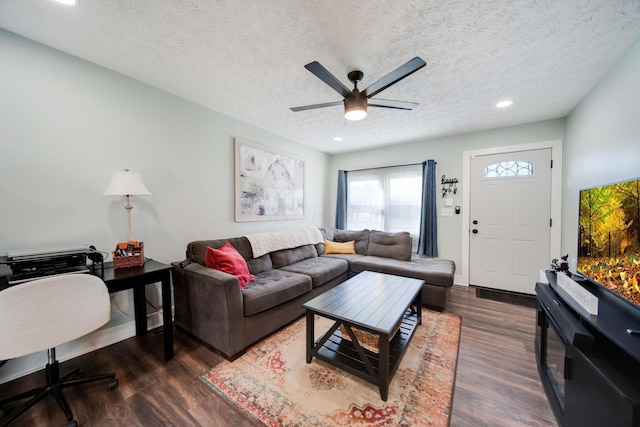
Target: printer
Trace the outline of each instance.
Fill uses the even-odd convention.
[[[8,252],[6,257],[0,258],[0,289],[19,283],[57,274],[82,273],[90,271],[86,265],[87,255],[91,250],[87,248],[79,248],[77,249],[67,249],[44,251],[16,251]]]

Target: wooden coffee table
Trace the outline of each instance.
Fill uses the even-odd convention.
[[[364,271],[303,305],[306,310],[306,362],[311,363],[313,356],[379,386],[382,401],[387,401],[389,384],[412,337],[415,329],[421,322],[423,280],[408,278],[386,274]],[[354,332],[354,328],[374,334],[378,337],[378,353],[362,347]],[[314,343],[314,318],[315,314],[335,321],[334,325],[318,340]],[[344,339],[338,329],[342,324],[350,337]],[[412,305],[417,306],[414,311]]]

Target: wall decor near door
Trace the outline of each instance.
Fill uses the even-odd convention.
[[[292,219],[304,218],[304,160],[271,148],[240,139],[235,137],[235,221],[250,221]]]

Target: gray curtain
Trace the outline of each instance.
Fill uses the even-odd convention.
[[[422,163],[422,207],[417,254],[427,256],[434,257],[438,257],[437,238],[437,216],[436,187],[436,162],[433,160],[429,160]]]
[[[336,211],[335,228],[340,229],[346,229],[347,207],[347,184],[346,180],[347,172],[343,170],[338,170],[337,196]]]

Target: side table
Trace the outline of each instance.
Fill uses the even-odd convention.
[[[161,290],[163,309],[163,326],[164,360],[166,362],[172,359],[174,351],[173,346],[171,282],[171,274],[172,266],[150,259],[145,259],[145,265],[139,266],[114,269],[112,263],[105,263],[104,270],[98,268],[90,273],[102,278],[111,294],[124,290],[133,289],[134,299],[134,309],[136,336],[141,336],[147,334],[147,321],[145,287],[149,284],[161,282]]]

